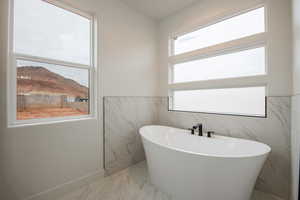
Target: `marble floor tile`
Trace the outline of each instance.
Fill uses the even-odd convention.
[[[255,190],[257,191],[254,191],[252,198],[252,200],[284,200],[274,195],[269,194],[262,192]]]
[[[92,182],[72,192],[68,193],[61,197],[55,200],[173,200],[167,195],[160,191],[149,182],[148,174],[146,165],[145,161],[121,171],[117,173],[106,177]],[[283,200],[272,195],[269,195],[255,190],[252,200]]]

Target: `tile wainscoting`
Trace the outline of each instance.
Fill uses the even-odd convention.
[[[105,97],[104,102],[104,120],[105,163],[105,169],[108,174],[124,169],[145,159],[144,151],[142,145],[141,139],[138,133],[138,129],[145,125],[157,124],[171,126],[181,128],[188,128],[198,123],[203,123],[205,131],[210,130],[214,131],[218,134],[254,140],[262,142],[271,146],[272,151],[259,177],[256,187],[258,190],[276,195],[285,199],[289,199],[290,189],[290,133],[291,97],[268,97],[268,118],[259,118],[235,116],[196,113],[176,112],[169,112],[167,108],[168,101],[167,97]]]
[[[158,108],[162,101],[162,99],[158,97],[104,97],[104,161],[106,173],[109,174],[119,171],[139,162],[144,160],[145,156],[140,136],[138,133],[139,128],[145,125],[158,124],[159,114]]]
[[[298,94],[292,97],[292,122],[291,135],[292,133],[291,140],[291,155],[292,173],[291,171],[292,177],[292,195],[291,200],[298,200],[299,186],[299,168],[300,148],[300,99],[300,95]]]

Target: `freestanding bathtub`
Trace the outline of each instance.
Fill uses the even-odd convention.
[[[188,130],[174,128],[162,126],[145,126],[140,129],[146,156],[151,182],[163,191],[172,196],[173,200],[249,200],[257,178],[262,167],[271,149],[267,145],[253,141],[228,137],[218,136],[215,135],[211,138],[190,135]]]

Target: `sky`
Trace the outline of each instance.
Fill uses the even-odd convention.
[[[57,7],[41,0],[14,0],[14,52],[20,54],[24,54],[32,56],[45,58],[86,65],[90,65],[90,20],[81,16]],[[36,65],[45,67],[46,68],[65,77],[70,78],[86,86],[88,85],[88,77],[87,79],[88,70],[84,70],[64,67],[63,66],[53,65],[23,61],[18,61],[19,65],[29,64],[32,66]]]

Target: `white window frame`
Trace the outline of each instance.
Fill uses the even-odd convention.
[[[95,17],[91,14],[89,14],[62,2],[57,0],[41,0],[68,11],[86,18],[90,20],[90,65],[81,64],[59,60],[35,56],[25,54],[21,54],[15,53],[13,48],[14,46],[14,0],[11,0],[9,6],[9,30],[8,36],[9,41],[8,52],[7,83],[7,89],[8,93],[7,97],[8,107],[7,111],[8,121],[8,127],[13,127],[57,123],[76,120],[97,119],[97,82],[98,78],[97,59],[97,21]],[[60,65],[63,67],[76,68],[81,69],[85,69],[89,71],[89,115],[72,116],[60,117],[46,118],[23,120],[17,120],[17,64],[16,62],[18,59],[49,64]]]
[[[190,111],[173,110],[173,97],[174,91],[188,90],[211,89],[239,88],[254,87],[265,87],[267,96],[268,92],[269,72],[268,57],[268,33],[269,35],[268,26],[268,8],[266,2],[253,7],[236,12],[232,12],[229,14],[224,15],[213,20],[185,31],[174,33],[169,36],[169,45],[168,68],[168,83],[169,103],[168,107],[169,111],[190,112]],[[216,79],[196,81],[187,82],[173,83],[173,73],[174,65],[190,61],[218,56],[242,51],[252,49],[258,48],[263,46],[265,49],[265,74],[261,75],[247,76],[232,78]],[[222,43],[175,55],[174,50],[175,46],[174,43],[177,38],[181,36],[226,20],[260,8],[264,8],[265,12],[265,32],[256,34]],[[232,115],[254,117],[260,117],[267,118],[267,97],[265,99],[265,116],[257,115],[246,115],[223,113],[208,113],[209,114]],[[194,113],[207,113],[207,112],[196,111]]]

